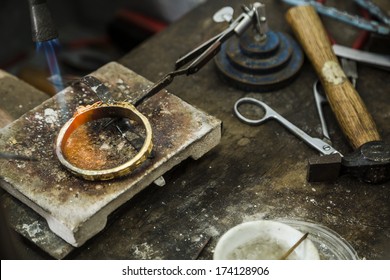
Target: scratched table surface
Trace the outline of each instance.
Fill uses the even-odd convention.
[[[73,251],[68,259],[211,259],[217,242],[224,232],[242,222],[265,219],[301,220],[324,226],[336,232],[356,250],[359,258],[372,259],[390,259],[390,182],[376,185],[367,184],[345,175],[332,183],[307,183],[306,178],[307,159],[317,153],[275,121],[271,121],[259,126],[249,126],[240,122],[233,114],[233,106],[236,100],[244,96],[254,97],[265,102],[310,135],[321,138],[321,129],[312,92],[312,84],[317,78],[310,63],[306,60],[297,78],[288,86],[277,91],[264,93],[244,92],[228,85],[219,78],[214,62],[208,64],[196,74],[188,77],[177,77],[168,89],[177,96],[223,121],[222,141],[219,145],[199,160],[189,159],[164,175],[167,184],[163,187],[151,185],[128,202],[111,216],[107,227],[83,246]],[[120,63],[152,81],[158,81],[163,74],[171,71],[177,58],[222,30],[227,25],[214,23],[211,16],[222,6],[231,5],[240,14],[242,1],[229,1],[215,0],[200,6],[119,60]],[[357,89],[372,115],[384,140],[390,142],[390,106],[389,73],[360,63]],[[268,23],[271,29],[293,34],[283,17],[289,6],[278,1],[264,1],[267,6]],[[350,45],[358,30],[324,17],[325,25],[339,44]],[[346,154],[352,151],[329,108],[324,109],[334,147]],[[31,259],[50,258],[30,242],[19,244],[21,257]],[[357,13],[351,1],[326,1],[331,5]]]

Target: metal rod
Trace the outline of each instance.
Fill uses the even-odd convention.
[[[327,103],[327,99],[319,93],[318,88],[319,84],[319,80],[317,80],[313,85],[313,92],[315,100],[317,110],[320,120],[322,131],[322,133],[327,142],[331,143],[330,137],[326,122],[324,116],[322,108],[323,104],[325,104]]]
[[[0,152],[0,159],[16,160],[31,161],[37,161],[37,159],[32,157],[22,155],[6,153]]]
[[[340,57],[344,57],[355,61],[377,66],[389,71],[390,69],[390,56],[388,55],[378,54],[365,51],[357,50],[343,46],[339,45],[333,45],[332,48],[336,55]]]
[[[289,250],[283,255],[282,256],[280,259],[281,260],[286,260],[293,251],[306,239],[309,233],[305,233]]]

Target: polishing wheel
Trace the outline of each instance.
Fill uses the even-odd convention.
[[[240,37],[233,37],[228,41],[222,45],[220,53],[216,56],[215,61],[218,69],[222,75],[222,77],[234,86],[241,89],[249,91],[264,92],[280,89],[288,84],[295,78],[303,63],[303,53],[298,44],[288,35],[280,32],[268,31],[265,39],[262,39],[255,30],[249,30]]]

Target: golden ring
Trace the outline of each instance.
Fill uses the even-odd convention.
[[[138,167],[141,163],[145,161],[151,152],[153,147],[152,140],[152,129],[148,119],[135,108],[132,104],[125,102],[118,102],[110,104],[106,104],[101,102],[98,102],[90,106],[89,106],[78,112],[69,120],[65,124],[61,129],[57,137],[56,144],[56,154],[60,162],[64,166],[74,174],[85,179],[93,181],[98,180],[108,180],[120,177],[128,174]],[[80,168],[69,162],[64,156],[63,151],[67,141],[74,131],[80,126],[91,121],[107,117],[112,118],[128,118],[136,121],[142,123],[146,131],[146,136],[142,147],[136,155],[128,161],[120,165],[113,168],[99,170],[85,169]]]

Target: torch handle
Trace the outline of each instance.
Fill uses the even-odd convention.
[[[342,130],[352,147],[356,149],[365,143],[377,140],[381,138],[372,117],[368,111],[361,98],[344,73],[333,51],[327,34],[318,15],[312,6],[298,6],[290,9],[286,14],[286,18],[293,30],[297,38],[300,42],[307,56],[311,62],[324,88],[330,105]]]

